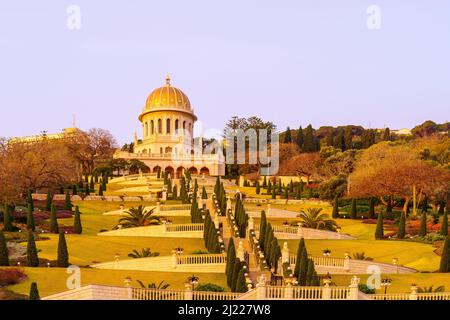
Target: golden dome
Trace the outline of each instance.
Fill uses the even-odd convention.
[[[166,85],[162,87],[156,89],[151,92],[146,101],[145,109],[162,109],[170,108],[183,109],[191,111],[191,107],[190,102],[187,96],[179,89],[170,85],[170,78],[168,75],[166,78]]]

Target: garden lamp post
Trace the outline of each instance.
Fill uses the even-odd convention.
[[[390,286],[392,282],[392,279],[386,278],[385,278],[381,280],[381,287],[384,287],[384,294],[387,294],[387,290],[388,286]],[[385,299],[386,301],[386,296]]]

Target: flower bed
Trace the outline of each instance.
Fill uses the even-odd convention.
[[[26,274],[20,269],[0,269],[0,287],[2,287],[10,285],[17,284],[23,281],[27,278]]]

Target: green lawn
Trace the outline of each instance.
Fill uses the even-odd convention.
[[[124,284],[123,280],[127,277],[131,277],[132,281],[131,286],[140,287],[136,280],[140,280],[145,284],[154,283],[158,284],[163,280],[170,285],[169,289],[184,289],[188,277],[193,274],[187,273],[155,272],[135,271],[105,270],[86,268],[81,268],[81,287],[90,284],[110,285],[123,286]],[[24,268],[28,277],[27,281],[6,288],[22,294],[28,294],[31,282],[37,282],[41,297],[43,297],[68,290],[66,284],[67,279],[70,275],[62,268]],[[214,283],[226,289],[227,289],[225,275],[219,274],[202,273],[195,275],[199,277],[199,284],[210,283]]]

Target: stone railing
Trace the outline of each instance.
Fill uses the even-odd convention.
[[[307,228],[302,227],[298,226],[282,225],[272,225],[273,229],[279,239],[287,238],[287,239],[291,238],[318,239],[332,239],[343,240],[341,239],[352,240],[357,238],[348,235],[339,233],[326,230]],[[260,226],[258,223],[255,227],[255,231],[259,233]]]
[[[157,289],[135,288],[131,288],[131,300],[185,300],[187,295],[186,296],[186,291],[182,290],[177,290]]]
[[[240,293],[224,292],[209,292],[195,291],[191,293],[193,294],[193,300],[233,300],[237,299],[244,294]]]
[[[393,261],[394,263],[392,264],[376,262],[369,260],[363,260],[351,259],[349,254],[347,252],[344,258],[324,256],[309,256],[313,259],[317,273],[322,274],[330,273],[331,274],[369,274],[373,273],[373,267],[379,268],[380,272],[386,274],[399,274],[414,273],[418,271],[404,266],[398,265],[398,260]],[[286,242],[285,241],[282,251],[282,263],[290,262],[288,264],[292,267],[296,264],[297,256],[289,253],[290,252]]]
[[[310,257],[314,262],[315,266],[319,266],[334,267],[344,268],[346,263],[346,259],[344,258],[330,257],[316,257],[309,255],[309,259]],[[290,255],[289,258],[289,262],[291,265],[295,265],[297,259],[296,255]]]
[[[203,264],[226,264],[226,255],[224,254],[199,254],[195,255],[180,255],[176,256],[177,260],[177,265],[182,265]]]
[[[376,294],[366,295],[372,300],[450,300],[450,292],[445,292],[423,293],[417,293],[417,287],[411,287],[411,293],[398,293],[380,294]]]
[[[259,300],[357,300],[359,291],[357,286],[351,286],[347,287],[343,286],[329,286],[328,284],[324,286],[317,286],[313,287],[307,286],[294,286],[290,285],[282,286],[260,286],[255,290],[259,291]]]
[[[165,224],[164,227],[164,231],[167,232],[190,232],[203,231],[204,229],[204,224],[202,223],[195,223],[191,224]]]
[[[176,204],[174,205],[159,205],[159,208],[157,205],[157,208],[159,212],[170,211],[186,210],[190,210],[191,208],[191,204]]]

